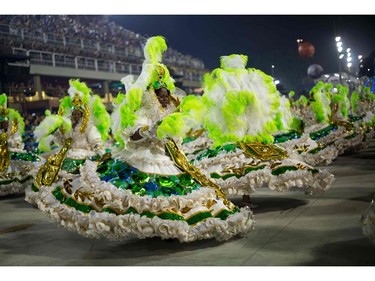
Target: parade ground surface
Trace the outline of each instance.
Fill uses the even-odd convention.
[[[85,238],[56,225],[50,221],[46,214],[26,202],[23,195],[14,195],[0,198],[0,265],[7,266],[91,266],[109,265],[118,266],[316,266],[358,266],[375,265],[374,245],[362,233],[361,214],[368,206],[375,193],[375,142],[372,142],[367,150],[341,155],[330,165],[325,168],[335,175],[336,180],[330,189],[322,194],[309,196],[297,191],[280,193],[264,188],[260,189],[252,195],[252,203],[257,206],[253,209],[256,223],[255,229],[244,237],[237,237],[225,242],[218,242],[214,240],[205,240],[189,243],[181,243],[177,240],[162,240],[158,238],[144,239],[131,238],[118,242]],[[230,197],[234,203],[240,204],[241,197]]]

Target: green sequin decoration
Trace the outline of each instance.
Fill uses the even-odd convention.
[[[213,217],[211,213],[209,212],[204,212],[197,214],[193,216],[187,220],[185,221],[190,225],[192,225],[204,220],[208,218]]]
[[[328,135],[333,131],[337,130],[338,127],[335,125],[332,124],[318,131],[311,133],[310,134],[310,138],[316,141]]]
[[[231,211],[227,210],[223,210],[218,214],[214,217],[219,218],[222,220],[225,220],[228,216],[232,215],[237,212],[238,212],[238,208],[234,209],[236,210]]]
[[[185,144],[196,140],[197,138],[198,137],[193,137],[189,136],[191,137],[187,137],[183,139],[182,144]]]
[[[108,182],[121,189],[126,190],[131,190],[132,193],[141,196],[148,195],[152,197],[176,195],[185,195],[199,188],[201,186],[189,175],[185,173],[177,175],[172,175],[168,176],[166,175],[150,174],[142,172],[135,168],[117,159],[110,159],[98,165],[97,172],[101,180]]]
[[[184,220],[183,216],[177,214],[169,213],[160,213],[162,214],[158,214],[157,216],[162,219],[167,220]]]
[[[236,144],[227,144],[223,146],[219,146],[214,149],[208,149],[203,153],[196,158],[197,161],[201,160],[204,158],[212,158],[217,156],[220,152],[224,151],[228,153],[233,151],[239,146]]]
[[[81,204],[77,202],[73,199],[71,198],[67,198],[64,203],[69,206],[72,207],[73,207],[78,210],[85,213],[89,213],[89,212],[94,209],[91,206],[87,205]]]
[[[79,170],[81,166],[85,163],[86,159],[77,159],[65,158],[62,166],[62,170],[72,174],[79,174]]]
[[[40,160],[40,159],[37,155],[30,153],[25,153],[13,152],[12,150],[11,155],[11,160],[19,160],[31,162],[36,162]]]
[[[37,192],[39,192],[39,188],[33,183],[32,182],[31,187],[32,191]]]
[[[242,176],[240,175],[234,174],[232,173],[223,175],[219,175],[219,174],[215,172],[210,174],[211,178],[217,179],[222,178],[224,180],[225,180],[232,177],[240,178]]]
[[[59,186],[58,185],[52,193],[55,197],[60,203],[64,203],[65,198],[64,197],[63,193],[61,191],[61,187]]]
[[[145,216],[149,218],[151,218],[155,217],[155,214],[154,214],[150,212],[144,212],[139,215],[144,216]]]
[[[102,212],[112,213],[110,214],[116,214],[117,216],[117,213],[113,210],[110,208],[106,208],[108,207],[104,208],[103,207]]]
[[[271,172],[272,174],[273,175],[277,175],[275,176],[285,173],[287,171],[291,171],[298,170],[297,167],[293,166],[282,166],[284,167],[280,167],[276,169]]]
[[[274,143],[283,143],[290,140],[295,139],[296,139],[300,138],[302,134],[296,131],[292,131],[287,133],[281,134],[274,136]]]

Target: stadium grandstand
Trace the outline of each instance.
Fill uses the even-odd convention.
[[[110,110],[112,99],[120,91],[125,91],[119,80],[130,73],[136,76],[140,73],[143,60],[143,47],[147,38],[114,23],[109,16],[86,15],[0,15],[0,54],[1,72],[0,91],[9,95],[9,103],[15,108],[25,113],[43,113],[47,108],[53,111],[57,109],[59,99],[65,95],[68,87],[68,79],[73,78],[78,78],[87,83],[94,93],[99,94]],[[183,54],[169,47],[163,57],[163,61],[169,68],[177,86],[189,93],[200,87],[200,82],[203,75],[207,71],[202,60]]]

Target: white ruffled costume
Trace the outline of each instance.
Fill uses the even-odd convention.
[[[36,173],[43,161],[37,156],[30,152],[24,151],[24,144],[21,137],[24,126],[23,119],[16,110],[7,108],[7,99],[5,93],[0,96],[1,101],[0,106],[0,120],[3,118],[8,120],[8,128],[5,130],[0,130],[0,138],[6,135],[8,148],[10,153],[9,165],[0,170],[0,196],[4,196],[14,194],[23,193],[26,187],[30,186]],[[4,149],[2,148],[0,143],[0,150]]]
[[[215,69],[205,80],[204,93],[202,99],[207,103],[207,110],[204,114],[205,118],[205,125],[211,138],[215,139],[216,147],[208,149],[195,159],[193,163],[218,183],[227,194],[240,195],[249,195],[258,188],[266,186],[275,191],[283,191],[296,189],[303,190],[309,193],[321,192],[329,188],[333,181],[334,176],[328,172],[315,169],[302,161],[295,153],[289,154],[276,146],[271,146],[279,156],[266,159],[251,152],[252,148],[246,149],[242,148],[237,142],[258,146],[261,154],[270,147],[262,146],[261,142],[272,143],[273,139],[271,134],[277,132],[276,117],[279,111],[280,99],[271,77],[256,69],[244,69],[248,58],[242,54],[221,57],[221,69]]]
[[[309,133],[303,131],[300,124],[294,126],[299,128],[294,128],[294,130],[290,132],[284,129],[292,126],[293,121],[302,123],[303,115],[300,111],[301,107],[294,104],[291,108],[289,100],[284,96],[280,96],[280,108],[283,116],[284,130],[282,130],[275,135],[275,143],[281,147],[285,148],[288,152],[288,154],[297,153],[300,159],[311,166],[328,165],[338,156],[338,151],[334,145],[328,145],[323,147],[321,144],[311,138]]]
[[[66,140],[71,138],[72,142],[66,156],[60,172],[60,177],[71,181],[75,179],[79,176],[79,168],[87,159],[98,158],[105,154],[104,141],[108,136],[110,121],[110,116],[106,111],[104,106],[99,96],[95,95],[91,95],[91,90],[87,87],[85,83],[71,79],[69,82],[68,96],[60,101],[59,115],[48,114],[35,130],[34,134],[39,145],[39,149],[45,152],[41,155],[46,159],[54,155],[63,147]],[[81,117],[76,126],[72,126],[71,114],[73,110],[71,104],[75,97],[79,97],[82,101],[80,107],[84,115],[89,111],[86,127],[83,125],[85,118]],[[25,200],[30,203],[35,205],[38,196],[38,191],[31,185],[26,188],[26,193]],[[51,145],[56,145],[57,149],[52,150]],[[98,126],[102,126],[102,132],[99,131]]]
[[[84,236],[95,238],[104,237],[113,240],[121,240],[131,236],[140,238],[157,237],[164,239],[177,239],[182,242],[190,242],[198,240],[214,238],[221,241],[229,239],[236,235],[243,235],[251,230],[254,223],[251,210],[247,208],[240,209],[218,195],[214,188],[202,186],[187,173],[182,172],[165,152],[165,140],[161,140],[156,137],[157,126],[163,118],[175,109],[171,103],[163,110],[153,90],[147,87],[155,82],[153,73],[162,67],[165,71],[165,75],[160,75],[173,95],[173,81],[164,65],[160,64],[162,51],[167,48],[163,37],[153,37],[148,40],[145,49],[146,58],[140,77],[132,84],[132,77],[128,77],[124,80],[127,91],[126,96],[118,96],[114,106],[112,132],[121,145],[119,149],[113,151],[113,158],[98,163],[87,160],[80,170],[80,177],[67,184],[61,177],[54,185],[41,187],[38,203],[38,207],[45,212],[57,223]],[[142,138],[137,141],[129,137],[139,130]]]

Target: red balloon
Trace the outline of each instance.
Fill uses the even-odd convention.
[[[315,47],[309,42],[300,42],[298,46],[298,52],[300,56],[304,58],[308,58],[313,56],[315,52]]]

